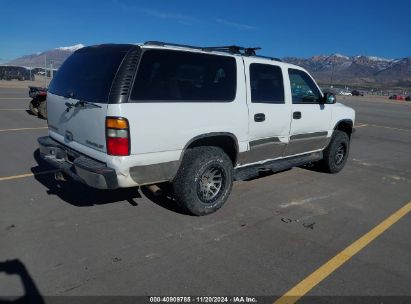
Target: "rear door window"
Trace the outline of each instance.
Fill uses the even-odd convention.
[[[263,64],[258,64],[254,63],[250,65],[250,76],[251,98],[252,103],[266,103],[283,104],[285,103],[284,96],[284,89],[282,71],[280,67],[278,66]]]
[[[75,99],[98,103],[107,103],[112,83],[119,67],[130,46],[100,47],[86,48],[76,52],[67,59],[60,68],[54,77],[49,87],[49,92],[61,96],[70,96]]]
[[[134,84],[131,95],[132,100],[140,102],[164,102],[168,101],[179,102],[229,102],[234,100],[236,95],[236,62],[233,57],[204,54],[188,52],[167,50],[148,50],[144,52]]]

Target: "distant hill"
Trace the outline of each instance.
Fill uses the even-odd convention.
[[[362,85],[392,86],[411,87],[411,57],[399,59],[390,59],[368,56],[354,56],[350,57],[338,54],[334,54],[329,56],[316,56],[306,59],[291,57],[287,57],[283,59],[286,62],[292,63],[306,68],[320,83],[327,84]]]
[[[69,56],[75,51],[85,46],[81,44],[70,46],[57,48],[39,53],[23,56],[13,60],[7,63],[8,65],[12,65],[28,67],[44,67],[44,61],[46,55],[48,66],[52,60],[53,62],[53,67],[58,68],[64,61]]]
[[[387,87],[401,86],[402,87],[411,87],[411,57],[398,59],[388,59],[370,56],[346,56],[339,54],[334,54],[326,56],[321,55],[308,58],[284,57],[283,61],[295,64],[306,68],[314,77],[319,82],[323,84],[358,85],[368,86]],[[85,46],[81,44],[70,46],[62,47],[36,54],[27,55],[11,61],[7,64],[28,67],[44,67],[44,57],[47,56],[48,65],[53,60],[53,67],[58,68],[68,56],[78,49]]]

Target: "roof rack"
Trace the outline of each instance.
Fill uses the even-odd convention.
[[[245,48],[233,45],[229,46],[223,46],[203,47],[196,46],[181,44],[171,43],[156,41],[148,41],[144,43],[144,45],[165,46],[172,46],[181,47],[200,50],[205,51],[217,51],[226,52],[234,54],[241,54],[240,50],[245,50],[243,49]]]
[[[238,54],[244,56],[250,56],[272,60],[277,61],[281,61],[280,59],[272,57],[261,56],[256,54],[256,51],[261,49],[260,47],[246,48],[234,45],[224,46],[201,47],[197,46],[188,45],[182,44],[170,43],[158,41],[148,41],[144,43],[144,45],[163,46],[172,46],[181,47],[199,50],[206,51],[211,51],[226,52],[232,54]]]

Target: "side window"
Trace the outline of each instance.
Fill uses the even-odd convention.
[[[289,69],[289,74],[290,84],[292,96],[292,102],[295,103],[302,103],[302,104],[306,103],[310,104],[315,103],[319,103],[321,98],[321,94],[318,88],[314,82],[308,74],[303,71],[295,69]]]
[[[233,57],[204,54],[180,51],[162,50],[147,50],[143,54],[131,94],[131,99],[140,102],[165,102],[169,101],[180,102],[229,102],[234,100],[236,95],[236,62]]]
[[[283,82],[282,71],[280,67],[271,65],[263,64],[258,64],[254,63],[250,65],[250,76],[251,98],[252,103],[263,103],[284,104],[284,89]]]

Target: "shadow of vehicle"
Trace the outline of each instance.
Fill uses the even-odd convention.
[[[315,172],[325,174],[329,174],[323,171],[325,170],[317,163],[310,163],[306,164],[298,167],[306,170]]]
[[[43,298],[38,289],[35,283],[26,268],[24,264],[18,259],[8,260],[4,262],[0,262],[0,272],[3,272],[9,275],[15,275],[19,276],[22,283],[23,284],[24,294],[22,297],[15,298],[10,296],[11,297],[0,297],[0,304],[11,303],[30,303],[41,304],[45,303]]]
[[[137,206],[138,204],[135,200],[135,198],[141,198],[137,188],[126,188],[114,190],[99,190],[71,180],[63,181],[56,181],[52,172],[49,174],[34,174],[35,179],[45,186],[48,190],[47,193],[51,195],[56,195],[64,201],[78,207],[85,207],[113,203],[123,201],[127,201],[132,205]],[[32,167],[31,170],[34,173],[49,171],[54,171],[55,169],[41,158],[38,148],[33,154],[34,158],[38,164],[36,167]]]
[[[161,194],[156,194],[151,191],[146,187],[141,187],[141,191],[144,196],[155,204],[175,213],[179,213],[185,215],[193,215],[180,206],[173,196],[173,192],[172,189],[171,184],[167,183],[163,183],[159,185],[161,190]]]
[[[122,188],[114,190],[102,190],[96,189],[72,180],[62,181],[56,181],[52,172],[56,169],[50,165],[41,158],[38,149],[32,154],[38,165],[30,169],[35,175],[33,177],[48,189],[46,194],[56,195],[65,202],[78,207],[88,207],[96,205],[100,205],[114,203],[122,201],[126,201],[134,206],[138,206],[138,201],[135,199],[141,199],[142,197],[139,191],[149,200],[158,205],[166,209],[178,213],[189,214],[177,205],[176,201],[172,197],[172,192],[169,187],[162,186],[162,194],[156,195],[150,191],[147,187]],[[50,171],[50,174],[36,174],[36,173]]]

